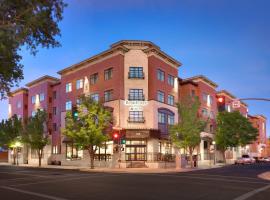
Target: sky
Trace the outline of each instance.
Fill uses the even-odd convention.
[[[225,89],[240,98],[257,97],[270,98],[270,14],[269,10],[270,1],[265,0],[145,0],[67,0],[68,6],[64,12],[64,19],[60,23],[61,37],[57,37],[62,46],[54,49],[40,49],[36,56],[31,55],[24,47],[21,53],[23,57],[22,62],[24,66],[24,79],[20,83],[20,87],[44,74],[59,77],[56,72],[71,65],[79,62],[109,48],[109,45],[123,39],[151,41],[161,47],[163,51],[180,61],[183,65],[179,69],[179,77],[184,78],[203,74],[219,85],[219,90]],[[270,134],[270,102],[254,101],[245,101],[249,106],[249,114],[264,114],[268,119],[267,127],[268,137]],[[7,118],[8,104],[6,99],[0,102],[0,119]]]

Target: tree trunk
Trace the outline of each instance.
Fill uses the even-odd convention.
[[[38,150],[39,163],[39,167],[41,167],[41,163],[42,155],[42,150]]]
[[[16,165],[16,156],[17,152],[16,154],[16,150],[17,149],[13,148],[13,164]]]
[[[193,160],[193,154],[192,156],[193,152],[193,151],[191,147],[189,149],[190,163],[190,167],[193,168],[194,167]]]
[[[91,146],[88,151],[89,151],[90,159],[90,168],[93,169],[94,169],[94,151],[92,146]]]

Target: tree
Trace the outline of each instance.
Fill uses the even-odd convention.
[[[88,151],[90,158],[90,165],[93,170],[94,166],[94,156],[96,151],[98,147],[102,146],[108,138],[105,133],[105,129],[109,126],[112,120],[111,113],[107,111],[105,107],[99,103],[91,99],[91,97],[85,96],[81,96],[81,103],[78,107],[78,117],[73,116],[72,112],[66,112],[66,125],[64,129],[62,129],[62,133],[72,140],[72,141],[76,146]]]
[[[225,155],[225,153],[228,147],[232,147],[243,146],[249,144],[257,138],[258,134],[258,130],[252,126],[251,122],[238,111],[233,111],[235,112],[220,112],[217,117],[217,127],[216,134],[215,138],[218,149],[221,151],[223,156],[224,162],[226,162]]]
[[[21,138],[22,130],[22,124],[21,120],[16,116],[18,115],[15,115],[10,118],[6,120],[2,120],[0,123],[0,146],[7,146],[7,147],[12,149],[13,151],[13,164],[17,163],[16,162],[16,159],[18,155],[18,147],[20,147]]]
[[[181,102],[177,104],[178,109],[179,121],[177,124],[171,126],[170,131],[169,131],[172,141],[176,147],[181,148],[187,149],[189,153],[191,167],[193,167],[192,156],[194,150],[200,143],[201,139],[200,134],[204,129],[206,125],[206,121],[201,120],[198,114],[199,109],[200,107],[200,103],[198,98],[196,97],[197,98],[185,97]]]
[[[22,64],[20,64],[21,57],[18,52],[20,51],[22,46],[24,46],[29,49],[31,54],[36,55],[38,46],[49,48],[50,47],[57,47],[61,44],[56,40],[56,36],[60,36],[60,31],[58,24],[63,18],[62,14],[66,4],[61,0],[0,0],[0,98],[3,99],[13,86],[18,84],[18,83],[23,77]]]
[[[48,135],[46,130],[47,128],[47,115],[45,111],[40,111],[42,110],[38,109],[36,115],[29,118],[26,124],[24,131],[23,137],[23,141],[30,146],[31,150],[36,150],[38,155],[39,163],[39,168],[41,165],[41,161],[43,154],[43,150],[46,145],[49,144],[49,140]]]

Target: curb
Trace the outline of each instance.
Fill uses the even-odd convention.
[[[269,180],[270,182],[270,171],[266,172],[263,173],[258,175],[258,177],[265,180]]]

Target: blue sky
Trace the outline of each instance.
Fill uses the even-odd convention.
[[[59,39],[63,47],[52,49],[40,49],[38,54],[34,58],[27,50],[22,50],[25,79],[20,83],[20,87],[26,83],[45,74],[57,76],[56,71],[62,69],[107,49],[110,44],[123,39],[132,39],[149,40],[160,46],[162,50],[182,62],[183,66],[179,70],[179,76],[185,78],[199,74],[203,74],[219,84],[219,89],[225,89],[240,98],[251,97],[259,97],[270,98],[270,89],[269,85],[270,73],[270,14],[269,10],[270,1],[234,0],[78,0],[68,0],[69,5],[64,12],[64,19],[60,24],[62,35]],[[262,102],[248,101],[250,114],[263,114],[270,119],[270,102]],[[7,118],[7,101],[1,101],[0,106],[0,118]],[[270,125],[268,121],[268,135],[270,135]]]

